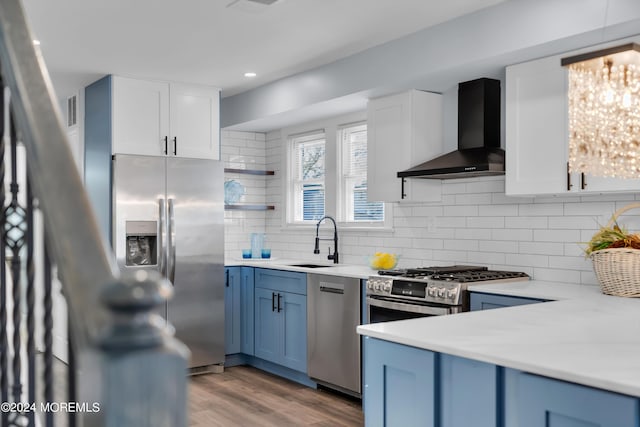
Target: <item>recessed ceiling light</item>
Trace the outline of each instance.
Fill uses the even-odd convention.
[[[38,40],[34,39],[33,42],[33,44],[36,46],[38,46],[42,43]]]
[[[245,75],[243,76],[250,78],[256,77],[258,75],[254,72],[247,72],[243,74]]]

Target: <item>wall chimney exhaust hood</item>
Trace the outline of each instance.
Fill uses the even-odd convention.
[[[409,178],[446,179],[498,175],[503,175],[505,171],[505,152],[500,147],[500,80],[482,78],[476,80],[460,83],[458,90],[458,150],[443,155],[404,171],[398,172],[397,176],[402,179]]]

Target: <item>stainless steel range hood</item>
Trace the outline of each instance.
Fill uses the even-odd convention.
[[[500,147],[500,80],[482,78],[476,80],[460,83],[458,90],[458,150],[443,155],[404,171],[398,172],[397,177],[404,178],[445,179],[497,175],[503,175],[505,170],[505,152]]]

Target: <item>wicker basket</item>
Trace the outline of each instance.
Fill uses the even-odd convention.
[[[603,293],[610,295],[628,297],[640,297],[640,250],[629,248],[611,248],[591,252],[591,256],[595,273],[599,281]],[[640,203],[633,203],[616,211],[607,225],[608,227],[612,227],[615,221],[622,213],[635,208],[640,208]]]

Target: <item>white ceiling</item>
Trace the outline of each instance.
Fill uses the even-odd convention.
[[[258,7],[244,0],[23,0],[27,15],[44,56],[58,96],[63,98],[105,74],[118,74],[135,77],[197,83],[221,87],[224,96],[230,96],[278,79],[328,63],[366,49],[505,0],[281,0],[268,7]],[[258,72],[258,77],[249,80],[242,75],[247,71]]]

